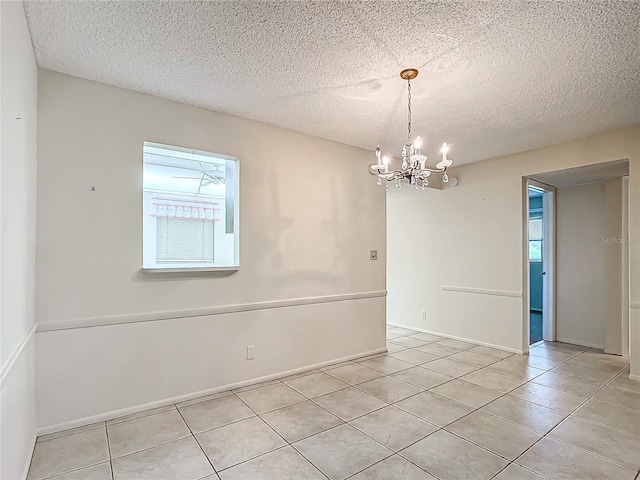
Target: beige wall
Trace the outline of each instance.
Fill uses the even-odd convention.
[[[274,127],[41,69],[39,84],[39,147],[37,285],[38,344],[37,367],[39,427],[44,430],[68,426],[151,404],[385,347],[385,195],[368,173],[372,152]],[[142,274],[142,145],[144,140],[237,156],[240,160],[240,270],[232,274]],[[254,344],[256,360],[245,361],[245,347]],[[378,249],[379,261],[369,261],[369,249]]]
[[[523,177],[544,172],[621,159],[629,159],[630,179],[630,238],[640,238],[640,125],[548,147],[467,165],[452,169],[459,182],[457,187],[443,190],[407,191],[405,196],[388,200],[388,321],[521,351],[527,349],[524,330],[526,307],[522,295],[525,278],[523,220]],[[640,244],[630,241],[632,375],[640,375]],[[421,309],[427,309],[427,320],[420,320]]]
[[[35,337],[33,333],[35,324],[35,268],[36,172],[37,94],[37,68],[25,17],[22,2],[0,2],[0,81],[1,99],[0,140],[1,148],[0,159],[0,202],[2,214],[0,220],[0,355],[1,363],[0,386],[0,479],[25,478],[35,438],[36,426],[34,380]]]

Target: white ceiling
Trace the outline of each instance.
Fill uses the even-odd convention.
[[[120,1],[27,1],[25,7],[38,63],[45,68],[301,131],[373,150],[379,142],[384,150],[397,156],[406,135],[406,84],[397,74],[407,66],[421,69],[413,85],[414,130],[428,142],[427,152],[433,160],[443,140],[452,146],[451,156],[458,165],[640,123],[640,3],[636,1],[437,1],[241,1],[198,2]]]

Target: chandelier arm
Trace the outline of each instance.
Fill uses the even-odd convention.
[[[407,146],[411,147],[412,139],[411,133],[412,123],[411,99],[411,83],[410,79],[407,80],[408,84],[408,139]]]

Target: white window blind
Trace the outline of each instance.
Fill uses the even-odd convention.
[[[214,262],[214,219],[209,219],[174,217],[156,217],[157,226],[156,235],[156,254],[157,262]]]

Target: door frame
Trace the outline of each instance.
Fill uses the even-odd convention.
[[[543,270],[546,274],[543,280],[543,339],[547,341],[555,341],[556,337],[556,191],[554,187],[529,178],[524,178],[523,187],[523,274],[523,352],[528,352],[530,345],[530,280],[529,243],[529,187],[533,186],[544,191],[543,196]]]

